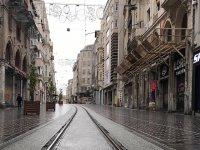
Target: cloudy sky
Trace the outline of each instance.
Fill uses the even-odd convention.
[[[54,44],[55,67],[56,73],[56,80],[58,89],[62,88],[65,92],[66,90],[67,81],[73,77],[72,66],[74,61],[75,61],[80,50],[84,48],[85,45],[92,44],[94,41],[94,33],[90,33],[100,29],[100,21],[98,18],[101,16],[103,8],[102,6],[105,6],[107,0],[66,0],[45,0],[49,23],[50,31],[50,35],[52,40]],[[92,6],[85,6],[85,10],[81,4],[85,4],[88,5],[94,5]],[[84,19],[86,15],[86,22]],[[72,5],[77,4],[79,5]],[[70,31],[67,30],[70,29]]]

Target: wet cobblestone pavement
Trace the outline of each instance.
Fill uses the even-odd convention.
[[[0,108],[0,145],[4,142],[9,140],[30,130],[46,123],[63,115],[70,109],[70,106],[68,105],[64,105],[62,106],[56,105],[56,111],[47,111],[46,113],[45,105],[41,105],[40,113],[39,117],[38,115],[23,115],[23,109],[19,110],[16,108],[10,108],[2,110]]]
[[[121,108],[114,107],[110,106],[90,105],[84,105],[87,107],[102,115],[103,116],[112,120],[115,122],[120,124],[147,137],[166,145],[174,149],[180,150],[200,150],[200,117],[188,116],[181,114],[169,113],[149,111],[141,110],[137,110]]]

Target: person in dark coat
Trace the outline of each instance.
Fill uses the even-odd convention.
[[[21,108],[21,104],[23,99],[22,98],[19,93],[16,100],[18,103],[18,109]]]

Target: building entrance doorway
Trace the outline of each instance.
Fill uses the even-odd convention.
[[[162,93],[163,107],[164,110],[168,110],[168,79],[166,79],[161,82],[162,86]]]
[[[181,75],[177,77],[177,111],[183,112],[184,110],[184,99],[185,87],[185,83],[184,85],[185,81],[185,75]]]
[[[195,82],[195,111],[199,113],[200,113],[200,65],[196,67]]]

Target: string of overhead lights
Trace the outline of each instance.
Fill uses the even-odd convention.
[[[89,20],[89,21],[93,22],[97,20],[102,18],[103,17],[103,13],[104,7],[103,5],[78,4],[54,3],[45,3],[45,7],[47,15],[49,15],[58,18],[58,20],[62,23],[66,22],[67,21],[72,22],[76,20],[81,21]],[[35,3],[39,5],[41,3]]]

